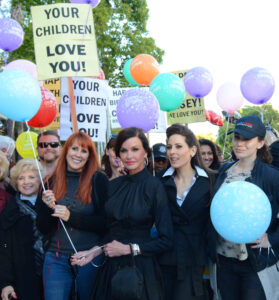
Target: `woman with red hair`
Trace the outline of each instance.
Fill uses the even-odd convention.
[[[86,134],[82,132],[72,134],[65,144],[58,162],[56,169],[50,179],[49,188],[43,193],[42,200],[39,204],[38,213],[38,227],[41,232],[46,235],[47,244],[45,248],[46,252],[44,263],[43,273],[45,296],[45,300],[68,300],[74,283],[80,300],[85,300],[89,299],[90,289],[95,273],[95,269],[94,264],[88,264],[87,268],[72,267],[69,262],[69,258],[74,251],[72,246],[68,239],[64,230],[60,225],[59,218],[63,221],[69,235],[77,251],[88,249],[93,244],[98,242],[105,228],[104,205],[107,195],[106,196],[108,180],[105,175],[99,171],[100,168],[95,147],[90,137]]]

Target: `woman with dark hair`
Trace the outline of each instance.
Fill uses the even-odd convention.
[[[211,141],[207,139],[200,139],[199,141],[201,153],[202,158],[204,166],[213,170],[218,170],[220,166],[220,162],[219,161],[217,148],[215,144]]]
[[[122,130],[117,136],[115,148],[116,155],[120,157],[129,173],[128,175],[121,176],[111,181],[109,187],[108,200],[105,207],[108,223],[108,228],[103,249],[107,257],[107,261],[98,271],[97,275],[93,288],[92,299],[99,300],[132,299],[118,296],[117,297],[115,287],[112,283],[114,276],[119,275],[118,270],[123,270],[123,267],[131,264],[131,255],[133,256],[135,264],[142,276],[142,280],[138,283],[143,285],[141,293],[136,299],[143,300],[159,300],[164,299],[163,284],[160,269],[155,256],[169,249],[172,245],[172,223],[166,196],[164,189],[158,178],[152,176],[148,171],[146,167],[146,162],[148,154],[150,150],[147,139],[141,129],[132,127]],[[87,263],[95,256],[99,254],[100,250],[93,253],[91,250],[79,253],[73,257],[73,264],[83,265]],[[126,289],[123,292],[133,293],[133,287],[129,279],[123,283],[120,289]],[[158,238],[151,238],[150,230],[155,222],[158,233]],[[78,258],[86,256],[83,260]]]
[[[71,135],[66,142],[64,146],[54,173],[50,179],[50,183],[48,189],[43,194],[42,199],[39,203],[38,218],[38,227],[43,234],[47,235],[48,242],[46,248],[43,273],[45,297],[46,300],[68,300],[74,280],[75,279],[77,291],[81,300],[85,300],[89,299],[90,289],[95,273],[95,269],[94,265],[90,264],[84,268],[75,267],[73,268],[69,262],[70,257],[73,252],[73,248],[68,239],[64,230],[60,227],[59,218],[63,221],[73,243],[77,251],[85,250],[93,244],[97,244],[105,227],[104,206],[107,196],[107,189],[108,181],[105,175],[99,171],[99,166],[98,159],[95,147],[90,137],[82,131]]]
[[[211,174],[209,178],[208,170],[204,167],[200,152],[198,141],[192,131],[186,127],[180,124],[174,124],[167,129],[167,154],[171,167],[161,175],[161,180],[166,190],[171,211],[174,229],[174,248],[160,256],[160,262],[163,273],[166,292],[166,299],[171,300],[191,300],[203,295],[203,271],[206,260],[206,245],[205,233],[209,218],[210,190]]]
[[[252,244],[236,244],[226,240],[217,234],[212,226],[209,242],[211,249],[212,260],[217,261],[217,286],[220,291],[222,300],[233,300],[237,299],[248,300],[261,300],[278,299],[278,281],[276,284],[276,296],[273,295],[269,288],[272,284],[264,284],[269,280],[267,268],[277,263],[279,256],[279,223],[278,219],[279,205],[279,172],[270,165],[271,157],[268,147],[265,143],[266,128],[258,116],[254,115],[249,115],[239,119],[236,123],[235,129],[229,133],[234,133],[232,142],[233,150],[236,155],[237,161],[226,163],[220,168],[218,177],[214,187],[214,194],[223,186],[234,181],[247,181],[256,185],[264,191],[269,199],[272,209],[272,220],[266,232]]]
[[[114,148],[116,139],[116,135],[115,137],[111,137],[111,138],[107,144],[105,150],[105,152],[101,160],[101,164],[104,168],[104,171],[108,178],[111,180],[120,176],[124,175],[123,166],[123,164],[120,159],[116,156]]]

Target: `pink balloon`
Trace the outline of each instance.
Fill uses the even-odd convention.
[[[219,88],[216,95],[218,105],[225,111],[231,113],[232,113],[239,109],[242,105],[244,101],[244,97],[242,95],[239,85],[229,82],[227,82],[222,85]]]
[[[5,70],[18,70],[23,71],[27,73],[33,77],[34,79],[38,81],[38,77],[36,64],[30,61],[22,59],[18,59],[11,62],[5,67]]]

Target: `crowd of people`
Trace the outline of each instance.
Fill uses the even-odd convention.
[[[155,144],[151,149],[148,140],[141,129],[133,127],[124,129],[109,139],[100,164],[95,146],[88,134],[80,132],[72,134],[63,146],[56,132],[50,130],[39,134],[37,143],[38,159],[21,159],[11,167],[11,156],[14,148],[0,143],[0,289],[2,299],[37,300],[216,300],[279,300],[279,272],[270,274],[270,268],[279,262],[279,200],[278,141],[268,147],[265,141],[266,128],[255,114],[239,118],[233,131],[232,150],[234,159],[226,163],[219,146],[207,139],[198,140],[192,131],[184,125],[174,124],[166,129],[166,143]],[[268,197],[272,210],[272,221],[265,233],[251,244],[237,244],[227,240],[218,234],[211,223],[210,208],[211,201],[220,188],[234,181],[248,181],[260,187]],[[204,279],[206,265],[210,265],[210,282]]]

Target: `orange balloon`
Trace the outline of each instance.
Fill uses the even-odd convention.
[[[159,65],[155,58],[153,56],[146,54],[140,54],[135,57],[132,61],[130,67],[130,72],[133,78],[138,84],[143,85],[150,85],[152,81],[159,73]]]

